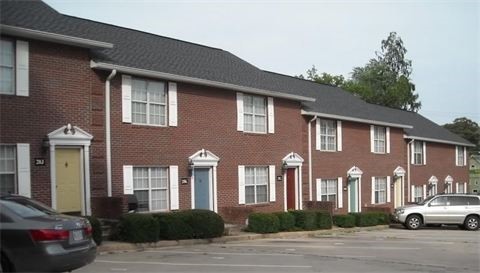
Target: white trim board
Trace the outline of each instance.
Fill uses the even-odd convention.
[[[333,119],[363,123],[374,125],[383,126],[411,129],[414,126],[409,125],[393,123],[386,122],[373,120],[344,116],[332,114],[317,112],[316,112],[301,110],[301,114],[304,115],[315,116]]]

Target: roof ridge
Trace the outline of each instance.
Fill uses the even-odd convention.
[[[315,84],[328,86],[342,89],[343,90],[342,88],[331,84],[321,83],[316,82],[308,79],[296,77],[297,76],[293,76],[280,73],[266,70],[262,70],[263,72],[280,75],[281,76],[287,77],[299,80],[304,81]]]
[[[97,21],[91,19],[83,18],[71,15],[60,13],[59,14],[63,16],[68,17],[82,21],[86,21],[99,24],[105,25],[111,27],[128,30],[129,31],[137,32],[157,37],[162,38],[193,45],[196,46],[202,47],[215,50],[224,51],[223,49],[205,45],[188,41],[178,39],[161,35],[149,32],[131,28],[122,26],[116,25],[109,23]]]

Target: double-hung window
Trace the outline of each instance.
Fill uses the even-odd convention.
[[[266,133],[267,125],[267,114],[266,99],[265,97],[243,94],[243,100],[244,130],[247,132],[262,133]]]
[[[133,167],[133,186],[134,194],[138,201],[138,211],[163,211],[168,210],[168,168],[158,167]]]
[[[375,197],[375,204],[381,204],[386,203],[387,199],[387,178],[385,177],[375,177],[374,185]]]
[[[167,109],[166,90],[164,82],[136,79],[134,77],[132,85],[132,122],[138,124],[146,124],[151,125],[166,126]]]
[[[16,145],[0,145],[0,194],[13,193],[17,193],[16,184]]]
[[[413,194],[414,198],[414,202],[418,203],[422,201],[423,199],[423,187],[421,186],[415,186],[414,188],[414,192]]]
[[[331,120],[320,119],[320,150],[323,151],[336,151],[337,149],[337,126],[335,121]]]
[[[465,184],[463,183],[457,183],[457,193],[466,193],[465,186]]]
[[[321,200],[319,201],[330,201],[335,203],[336,205],[337,195],[337,179],[322,179],[320,183],[321,191]]]
[[[269,175],[268,171],[268,167],[245,167],[245,203],[248,204],[264,203],[268,201],[268,179]]]
[[[11,95],[15,94],[15,45],[13,40],[5,39],[2,38],[0,41],[0,94],[11,94]]]
[[[424,155],[423,157],[424,151],[423,149],[424,145],[422,141],[414,141],[414,151],[413,158],[414,156],[414,161],[413,163],[417,165],[421,165],[425,163],[423,161]]]
[[[386,127],[376,126],[374,126],[374,152],[377,153],[385,153],[386,151]]]
[[[466,166],[466,162],[465,151],[464,147],[460,146],[456,146],[456,148],[457,154],[456,152],[457,157],[456,162],[457,160],[457,166]]]

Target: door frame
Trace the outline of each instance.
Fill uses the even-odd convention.
[[[396,183],[400,183],[401,187],[401,194],[400,206],[404,206],[405,204],[405,176],[406,172],[405,169],[400,166],[399,166],[393,171],[394,183],[394,204],[393,202],[394,208],[397,201],[397,190]]]
[[[211,152],[205,149],[201,149],[189,157],[189,168],[191,171],[190,183],[191,185],[191,208],[194,209],[195,207],[195,168],[209,168],[209,186],[210,192],[209,205],[209,209],[215,212],[218,212],[217,182],[217,168],[220,158]]]
[[[295,209],[298,210],[303,208],[302,187],[302,167],[304,160],[301,156],[296,153],[292,152],[283,157],[283,162],[282,167],[283,171],[284,201],[284,211],[287,211],[287,169],[295,168]]]
[[[350,194],[351,188],[351,184],[349,183],[357,183],[357,188],[356,186],[357,191],[356,194],[357,212],[361,212],[361,196],[362,198],[361,191],[361,178],[363,174],[363,171],[359,168],[356,166],[352,166],[347,172],[347,187],[348,207],[348,211],[350,214],[351,210]]]
[[[81,215],[91,215],[90,170],[90,147],[93,136],[89,134],[80,128],[79,127],[68,124],[57,129],[47,135],[48,141],[44,141],[44,145],[49,147],[50,163],[51,191],[51,206],[53,209],[57,209],[57,193],[56,189],[57,185],[56,174],[56,149],[80,149],[80,169],[81,175],[80,179],[81,187]]]

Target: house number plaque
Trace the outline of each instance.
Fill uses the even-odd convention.
[[[43,158],[35,158],[34,161],[35,166],[44,166],[45,164],[45,159]]]

